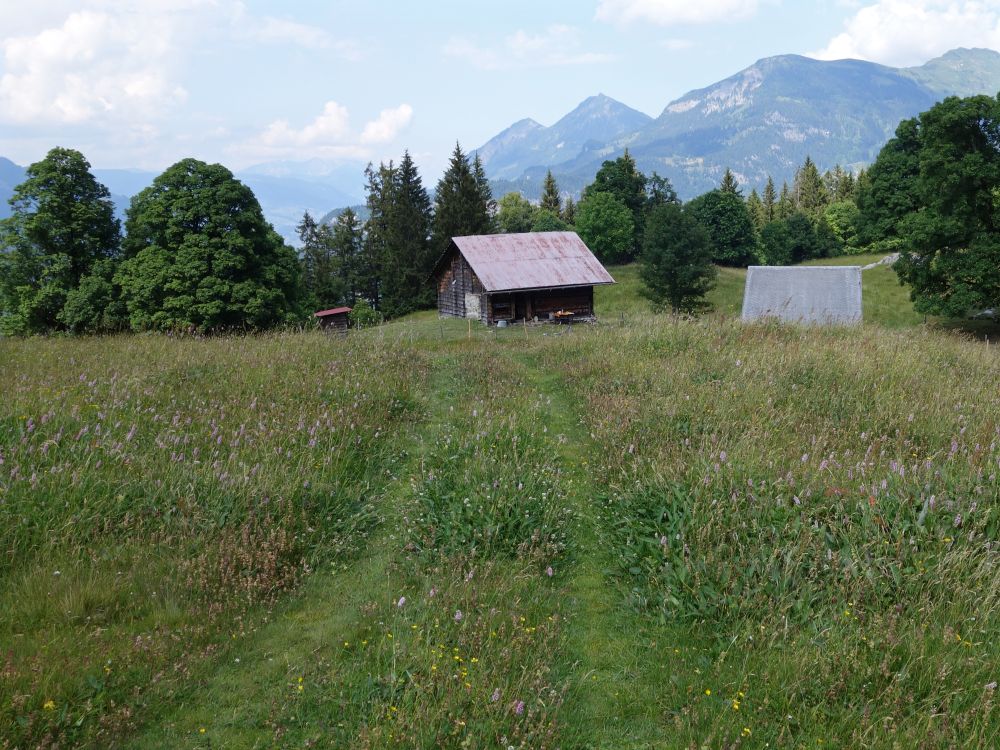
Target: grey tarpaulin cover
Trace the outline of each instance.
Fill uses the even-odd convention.
[[[788,322],[830,324],[856,324],[862,321],[861,266],[798,266],[786,267],[750,266],[747,271],[742,317],[745,322],[771,317]]]

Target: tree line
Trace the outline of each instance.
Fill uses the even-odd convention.
[[[317,308],[348,303],[364,315],[394,317],[435,304],[432,270],[453,236],[502,232],[576,230],[603,263],[640,261],[647,294],[656,306],[689,313],[701,308],[718,266],[781,265],[848,253],[900,251],[896,271],[921,312],[955,317],[1000,304],[1000,98],[950,97],[917,117],[903,121],[870,168],[856,174],[837,166],[823,173],[809,157],[779,190],[771,179],[745,197],[735,175],[727,168],[717,188],[682,204],[666,176],[642,174],[628,152],[603,164],[578,201],[562,196],[550,171],[537,206],[515,192],[494,201],[482,162],[456,146],[431,198],[410,155],[366,169],[366,219],[348,208],[327,225],[306,214],[298,227],[302,250],[291,249],[267,222],[253,193],[222,166],[184,158],[133,198],[121,225],[108,190],[95,179],[85,158],[77,151],[57,147],[30,168],[10,200],[13,215],[0,222],[0,333],[11,335],[59,331],[95,333],[125,330],[245,330],[305,322]]]
[[[433,204],[408,153],[399,162],[369,166],[365,173],[368,217],[364,222],[348,208],[330,225],[319,224],[307,212],[297,230],[303,243],[300,253],[286,244],[265,219],[253,192],[222,166],[187,158],[171,166],[132,199],[122,226],[107,188],[96,180],[85,157],[78,151],[57,147],[29,168],[10,200],[13,215],[0,222],[0,334],[12,335],[54,332],[101,333],[128,330],[193,331],[256,330],[308,321],[317,308],[342,304],[358,305],[361,316],[375,312],[392,317],[435,304],[432,269],[452,236],[496,232],[496,207],[479,157],[470,160],[457,144],[447,169],[437,185]]]

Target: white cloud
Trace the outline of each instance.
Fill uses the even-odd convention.
[[[993,0],[881,0],[863,6],[846,22],[844,31],[834,36],[824,48],[811,55],[820,59],[858,58],[891,65],[904,66],[920,64],[955,47],[977,47],[1000,48],[1000,2]]]
[[[377,119],[366,124],[360,136],[360,142],[364,144],[377,144],[389,142],[395,139],[398,134],[408,125],[412,118],[413,110],[411,106],[405,103],[395,108],[382,110]]]
[[[254,22],[249,33],[256,40],[267,43],[290,43],[307,48],[318,49],[331,47],[333,42],[329,34],[324,30],[317,27],[272,17],[264,17]]]
[[[637,22],[647,22],[659,25],[701,24],[722,21],[730,21],[741,20],[751,16],[757,11],[759,4],[758,0],[600,0],[596,13],[597,20],[621,25]]]
[[[256,17],[249,13],[242,2],[236,2],[232,5],[231,16],[231,24],[237,36],[260,44],[284,44],[312,50],[332,50],[338,57],[350,61],[360,60],[363,56],[363,49],[357,41],[346,39],[336,39],[326,30],[320,27],[273,16]]]
[[[209,44],[217,45],[229,40],[249,40],[256,44],[290,45],[310,49],[327,49],[343,59],[355,60],[361,58],[361,48],[355,41],[334,39],[323,29],[285,19],[251,14],[240,0],[44,0],[40,2],[0,2],[0,42],[0,122],[36,126],[88,125],[141,132],[188,98],[182,77],[191,55]]]
[[[334,101],[329,101],[325,105],[322,113],[309,124],[298,130],[292,128],[286,120],[279,120],[271,123],[259,137],[260,144],[268,146],[286,146],[293,147],[333,145],[346,139],[349,134],[349,116],[346,108]]]
[[[392,142],[406,127],[412,118],[413,108],[407,103],[382,110],[377,118],[365,124],[360,132],[351,129],[348,109],[333,100],[324,105],[322,113],[311,122],[300,128],[295,128],[286,120],[274,121],[261,132],[229,149],[229,153],[246,162],[288,158],[367,159],[372,157],[371,147]]]
[[[169,57],[173,29],[169,23],[155,22],[149,17],[122,17],[94,11],[72,12],[61,25],[30,34],[5,39],[0,45],[3,56],[3,74],[0,78],[0,120],[15,123],[80,123],[106,118],[131,122],[148,117],[185,98],[186,90],[171,77]]]
[[[446,55],[464,59],[480,69],[497,70],[516,68],[588,64],[604,62],[613,59],[609,54],[583,51],[580,31],[576,28],[565,25],[551,25],[541,33],[529,33],[521,29],[508,36],[497,46],[481,45],[474,40],[466,37],[452,37],[443,48]]]
[[[670,51],[682,51],[693,48],[695,45],[693,40],[682,38],[667,38],[660,43],[662,47]]]

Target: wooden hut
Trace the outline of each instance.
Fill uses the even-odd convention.
[[[592,319],[594,315],[594,286],[616,283],[575,232],[538,232],[528,233],[454,237],[435,269],[439,315],[477,319],[490,326],[500,321],[535,320],[567,320]]]
[[[348,315],[353,308],[344,306],[316,312],[314,315],[319,321],[320,327],[326,330],[346,333],[349,327]]]

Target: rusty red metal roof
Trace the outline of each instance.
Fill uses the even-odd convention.
[[[575,232],[535,232],[524,233],[453,237],[453,241],[485,288],[488,292],[613,284],[614,280]]]
[[[323,317],[331,315],[339,314],[348,313],[352,311],[352,307],[339,307],[320,311],[314,313],[314,317]]]

